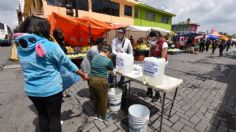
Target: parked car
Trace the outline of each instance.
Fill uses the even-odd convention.
[[[0,46],[11,46],[11,41],[9,40],[4,39],[0,39]]]

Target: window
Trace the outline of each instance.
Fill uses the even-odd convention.
[[[128,6],[125,5],[125,13],[123,13],[127,16],[132,16],[132,7]]]
[[[2,23],[0,23],[0,29],[3,30],[4,30],[4,24]]]
[[[118,3],[112,2],[109,0],[93,0],[92,3],[92,11],[94,12],[106,14],[115,16],[119,16],[120,6]]]
[[[155,14],[150,12],[145,12],[146,18],[146,20],[153,21],[155,21]]]
[[[163,16],[161,19],[161,22],[167,24],[168,24],[168,17],[167,16]]]
[[[62,7],[63,6],[63,2],[65,1],[61,0],[47,0],[47,4],[50,5],[54,6],[58,6]]]
[[[88,11],[88,0],[77,0],[76,2],[78,3],[74,3],[77,5],[77,9],[82,10]]]
[[[138,18],[138,9],[139,8],[135,7],[135,18]]]

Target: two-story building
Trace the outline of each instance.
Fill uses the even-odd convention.
[[[172,25],[172,30],[179,34],[186,34],[197,33],[197,30],[200,25],[196,23],[191,23],[190,19],[189,19],[185,22],[181,22],[177,24]]]
[[[24,18],[33,14],[41,16],[46,18],[53,12],[66,15],[68,14],[68,7],[74,8],[70,14],[76,17],[90,16],[98,20],[110,23],[120,23],[129,25],[142,26],[153,27],[157,27],[162,28],[167,30],[171,30],[172,17],[176,16],[171,13],[161,10],[154,8],[136,0],[25,0],[24,7],[24,14],[23,12]]]
[[[172,18],[172,17],[176,16],[174,14],[167,12],[163,10],[157,9],[148,5],[141,3],[137,3],[135,7],[134,24],[134,25],[139,26],[157,27],[162,28],[167,30],[171,30]]]
[[[94,18],[95,19],[106,22],[111,23],[123,23],[129,25],[133,25],[134,21],[133,16],[134,18],[134,7],[137,3],[133,0],[25,0],[24,9],[24,16],[26,17],[33,14],[38,15],[40,15],[47,18],[52,12],[55,12],[60,14],[67,15],[67,9],[69,5],[73,8],[72,12],[73,16],[83,17],[84,16],[89,16]]]

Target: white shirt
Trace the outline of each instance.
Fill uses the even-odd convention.
[[[115,38],[114,40],[113,38],[112,45],[112,53],[116,55],[118,53],[124,53],[133,54],[133,50],[130,40],[126,38],[124,40],[124,44],[122,48],[123,41],[121,41],[117,38]]]
[[[167,48],[168,48],[168,46],[167,42],[164,42],[162,46],[162,49]]]

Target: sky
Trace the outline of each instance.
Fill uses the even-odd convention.
[[[231,34],[236,33],[236,10],[235,6],[236,4],[236,0],[182,0],[143,0],[143,2],[154,7],[168,11],[173,13],[177,15],[174,18],[172,23],[176,23],[184,21],[186,21],[189,17],[193,23],[197,23],[201,25],[199,29],[199,31],[211,31],[213,27],[216,31],[221,32],[226,32]],[[23,0],[0,0],[0,22],[7,23],[10,27],[14,28],[17,24],[16,9],[16,7],[18,7],[20,1],[22,2]]]
[[[213,29],[219,32],[226,32],[231,34],[236,33],[236,0],[142,0],[147,4],[157,8],[174,13],[177,16],[173,19],[172,23],[176,23],[180,22],[185,21],[189,18],[191,19],[191,22],[200,24],[199,31],[209,31],[209,32]]]

